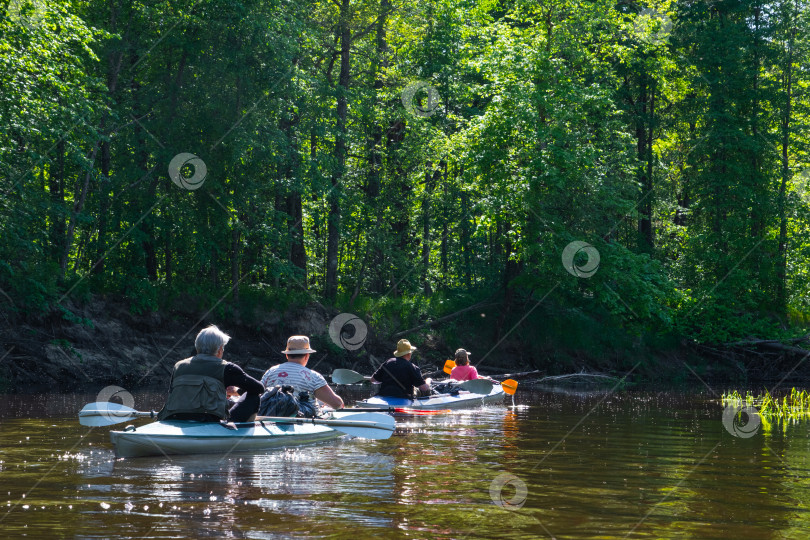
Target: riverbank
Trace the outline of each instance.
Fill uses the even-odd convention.
[[[626,379],[628,385],[698,387],[708,384],[742,387],[777,383],[801,385],[810,381],[810,365],[795,351],[764,363],[761,353],[708,354],[707,346],[669,340],[669,346],[653,347],[639,339],[620,349],[595,351],[595,347],[576,346],[532,339],[537,333],[529,321],[519,330],[495,340],[483,330],[488,315],[492,321],[498,314],[498,306],[485,306],[459,316],[450,327],[429,324],[403,335],[393,317],[371,326],[362,319],[315,302],[241,315],[237,312],[196,311],[192,301],[179,308],[134,314],[125,298],[95,297],[80,305],[69,300],[41,314],[0,311],[0,321],[5,328],[0,337],[0,392],[74,391],[114,384],[130,389],[165,386],[175,361],[193,354],[194,335],[204,326],[215,323],[232,336],[225,356],[256,376],[284,359],[280,353],[289,334],[309,334],[316,351],[309,365],[325,375],[337,368],[347,368],[369,374],[380,361],[390,357],[396,340],[405,336],[419,348],[415,360],[425,372],[438,372],[458,346],[473,351],[472,360],[483,374],[534,371],[538,377],[582,372],[607,374]]]

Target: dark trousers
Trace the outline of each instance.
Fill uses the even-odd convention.
[[[229,409],[229,420],[232,422],[244,422],[249,420],[252,416],[258,412],[260,401],[260,396],[255,394],[246,393],[241,395],[235,404]]]

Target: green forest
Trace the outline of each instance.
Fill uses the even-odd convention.
[[[21,313],[46,312],[102,293],[126,297],[134,314],[171,310],[177,302],[197,302],[202,312],[216,305],[221,318],[314,301],[357,315],[385,335],[449,316],[494,347],[509,338],[536,350],[590,346],[595,351],[671,346],[678,343],[723,344],[746,339],[788,339],[808,332],[810,296],[810,1],[698,0],[648,2],[593,0],[192,0],[0,0],[0,308]]]

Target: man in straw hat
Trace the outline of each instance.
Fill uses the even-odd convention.
[[[410,360],[413,352],[418,349],[412,346],[408,340],[402,339],[397,344],[397,350],[393,353],[395,358],[391,358],[381,365],[373,375],[371,379],[371,383],[381,384],[378,395],[389,397],[412,398],[415,386],[424,395],[429,395],[431,391],[429,384],[422,376],[420,370]]]
[[[295,335],[288,338],[286,349],[281,353],[286,355],[287,362],[272,367],[266,371],[262,378],[262,383],[267,387],[290,385],[298,392],[305,391],[310,393],[319,400],[334,409],[341,409],[344,405],[343,400],[329,387],[324,377],[317,372],[306,367],[310,354],[317,352],[311,348],[308,336]]]

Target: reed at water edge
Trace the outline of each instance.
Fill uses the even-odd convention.
[[[780,397],[771,395],[767,390],[760,394],[754,394],[748,391],[744,395],[737,391],[724,392],[721,397],[721,404],[725,407],[753,407],[759,415],[763,428],[766,432],[775,427],[784,431],[788,426],[810,418],[810,394],[805,390],[798,390],[794,387],[790,392]]]

